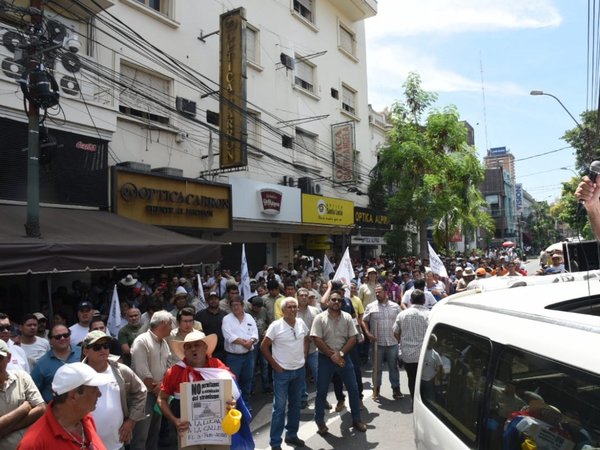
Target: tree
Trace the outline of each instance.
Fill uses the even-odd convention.
[[[600,154],[598,150],[600,147],[600,138],[598,126],[598,111],[585,111],[580,116],[582,125],[566,131],[562,138],[576,150],[576,167],[578,172],[586,174],[592,161],[600,159]]]
[[[532,246],[536,251],[540,251],[546,248],[550,245],[558,241],[558,233],[556,220],[550,211],[550,207],[547,201],[546,201],[532,203],[532,213],[526,218],[527,227],[530,231],[532,236]]]
[[[389,143],[380,153],[378,162],[374,170],[369,192],[374,196],[376,192],[387,191],[387,209],[394,230],[385,236],[388,244],[400,252],[405,252],[406,226],[414,223],[419,229],[420,255],[427,256],[427,225],[434,225],[436,242],[447,249],[450,237],[463,226],[494,228],[491,219],[484,210],[485,202],[477,188],[484,176],[484,170],[476,155],[475,149],[467,144],[467,132],[455,107],[447,107],[441,110],[433,110],[428,113],[426,120],[422,123],[423,116],[437,99],[437,94],[422,90],[420,76],[411,72],[404,85],[405,101],[393,104],[391,116],[392,128],[389,135]]]
[[[585,209],[579,205],[575,197],[575,192],[581,178],[573,177],[567,182],[562,182],[561,196],[559,200],[551,209],[552,214],[561,222],[565,223],[573,230],[586,239],[595,239],[589,223],[587,220]]]

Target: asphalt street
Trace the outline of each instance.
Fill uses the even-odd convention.
[[[326,414],[326,423],[329,429],[328,435],[320,437],[313,419],[314,411],[314,384],[309,384],[309,407],[302,411],[299,436],[306,444],[305,449],[310,450],[343,449],[357,450],[361,449],[400,450],[415,450],[410,397],[408,391],[406,372],[401,371],[401,390],[405,395],[403,399],[394,400],[388,378],[388,372],[384,370],[382,380],[382,391],[378,402],[373,401],[371,385],[371,371],[363,370],[364,402],[366,409],[363,413],[363,420],[368,426],[366,433],[354,432],[351,426],[352,422],[347,399],[346,402],[347,408],[340,412],[333,410]],[[255,396],[251,402],[255,416],[251,425],[257,450],[270,450],[269,439],[272,402],[272,396],[260,394]],[[332,406],[337,405],[332,386],[327,399]],[[283,442],[282,449],[294,449]]]

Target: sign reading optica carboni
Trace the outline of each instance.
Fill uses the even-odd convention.
[[[354,221],[354,203],[350,201],[328,197],[319,196],[307,194],[302,194],[302,223],[308,223],[346,226],[353,225]]]
[[[146,223],[160,226],[218,230],[226,230],[231,229],[231,189],[229,185],[218,183],[206,183],[188,179],[167,177],[119,170],[115,170],[113,174],[114,186],[114,198],[115,212],[119,215]]]

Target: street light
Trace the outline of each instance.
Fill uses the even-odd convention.
[[[530,95],[535,96],[541,96],[543,95],[548,96],[554,98],[569,115],[577,125],[577,126],[581,128],[581,125],[561,101],[559,98],[552,94],[539,90],[532,90],[531,92],[530,90]]]
[[[580,123],[571,113],[562,102],[559,98],[552,94],[539,90],[531,90],[529,95],[536,96],[541,96],[543,95],[551,97],[557,101],[561,106],[568,114],[576,124],[579,130],[583,132],[585,137],[585,142],[587,149],[588,164],[592,161],[592,145],[590,137],[588,128],[583,127]]]
[[[566,167],[560,167],[560,170],[571,171],[575,176],[579,178],[581,176],[576,171],[570,168]]]

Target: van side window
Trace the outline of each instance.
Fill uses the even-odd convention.
[[[596,375],[514,348],[508,347],[502,351],[492,385],[487,424],[487,444],[483,448],[494,450],[517,450],[522,448],[523,440],[528,439],[536,443],[536,448],[561,449],[579,449],[587,445],[594,449],[600,444],[600,377]]]
[[[474,449],[477,439],[478,418],[481,413],[489,362],[492,348],[489,340],[453,327],[445,325],[438,325],[432,330],[438,340],[427,352],[426,359],[441,360],[442,368],[442,373],[433,378],[433,387],[431,382],[421,382],[420,394],[425,405],[469,447]],[[427,377],[422,369],[422,377]]]

